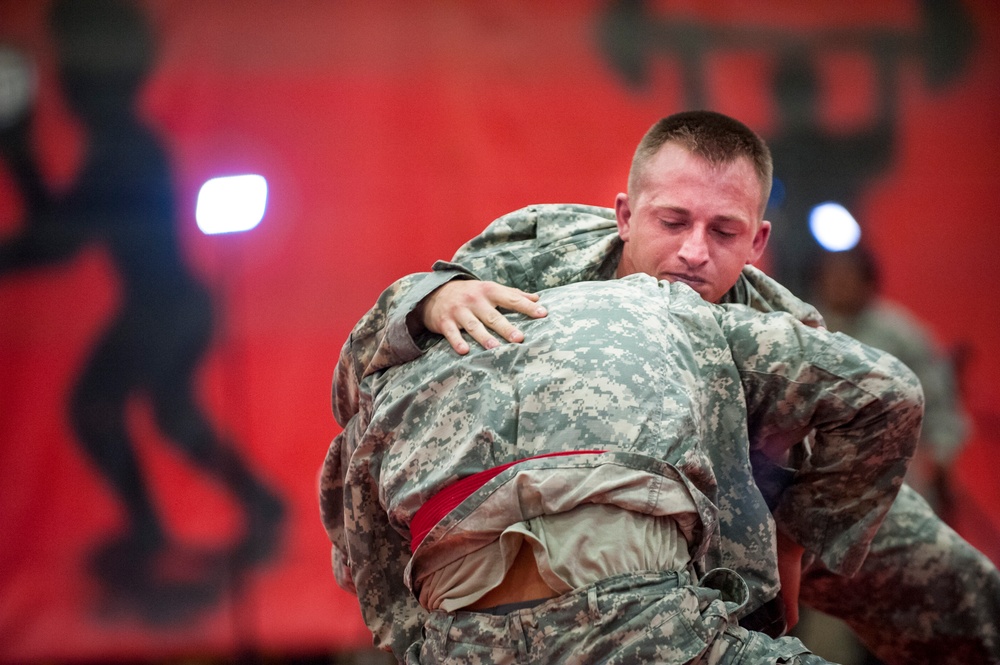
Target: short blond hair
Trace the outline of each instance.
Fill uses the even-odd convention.
[[[760,213],[763,217],[772,186],[773,163],[770,151],[763,139],[746,125],[728,116],[715,112],[702,110],[677,113],[660,120],[649,129],[640,142],[634,154],[628,178],[628,185],[630,196],[639,190],[645,166],[666,143],[674,143],[714,164],[728,164],[742,157],[749,159],[760,184],[762,197]]]

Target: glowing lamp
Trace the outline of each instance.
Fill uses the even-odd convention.
[[[859,242],[861,235],[860,227],[849,211],[843,206],[834,202],[827,202],[816,206],[812,210],[809,217],[809,226],[814,237],[821,246],[828,251],[844,251],[852,248]]]
[[[257,175],[237,175],[213,178],[202,185],[198,195],[195,215],[198,226],[204,234],[217,234],[246,231],[255,228],[263,218],[267,199],[267,183],[264,177]]]

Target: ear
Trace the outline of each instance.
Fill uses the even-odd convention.
[[[767,244],[769,238],[771,227],[771,223],[766,220],[762,220],[756,233],[752,241],[751,253],[746,262],[747,264],[751,264],[755,262],[762,256]]]
[[[624,241],[628,240],[630,229],[631,211],[629,205],[627,193],[620,193],[616,195],[615,204],[615,210],[619,237]]]

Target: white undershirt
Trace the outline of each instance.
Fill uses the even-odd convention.
[[[684,570],[690,561],[687,545],[678,525],[670,516],[655,517],[603,504],[584,504],[566,512],[542,516],[510,526],[491,544],[441,568],[425,577],[419,591],[419,602],[429,610],[455,611],[472,603],[500,584],[525,539],[531,544],[540,574],[547,584],[559,594],[620,573],[654,570]]]

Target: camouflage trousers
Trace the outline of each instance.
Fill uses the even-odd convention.
[[[800,597],[802,603],[845,621],[876,656],[888,665],[954,665],[972,663],[1000,665],[1000,572],[988,558],[970,545],[938,517],[918,493],[904,485],[874,540],[869,554],[859,572],[851,578],[841,577],[818,566],[807,569],[803,576]]]
[[[406,655],[406,663],[464,663],[480,665],[500,665],[523,663],[584,665],[590,663],[632,665],[638,663],[678,664],[823,663],[828,662],[808,652],[799,640],[789,637],[776,639],[740,628],[733,615],[747,599],[745,582],[732,571],[720,569],[711,572],[696,586],[684,572],[646,572],[621,574],[575,590],[535,606],[499,616],[473,612],[433,612],[424,625],[424,639],[411,646]]]

